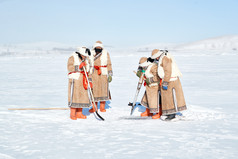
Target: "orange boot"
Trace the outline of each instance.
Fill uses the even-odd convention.
[[[156,113],[156,114],[152,116],[152,119],[159,119],[160,117],[160,113]]]
[[[73,120],[77,120],[76,113],[76,108],[74,108],[70,107],[70,118]]]
[[[162,113],[162,108],[160,104],[159,107],[159,112],[152,116],[152,119],[159,119],[161,117]]]
[[[95,108],[96,107],[97,109],[97,102],[95,102],[96,106],[93,106],[92,109],[89,110],[90,113],[94,113],[96,111]],[[93,102],[92,105],[94,105]]]
[[[84,116],[82,112],[83,108],[77,108],[76,113],[76,117],[82,119],[86,119],[87,117],[85,115]]]
[[[153,114],[154,113],[150,113],[150,109],[146,108],[145,112],[141,113],[141,117],[143,117],[152,116]]]
[[[105,105],[106,104],[105,101],[101,101],[100,104],[100,111],[102,112],[106,112]]]

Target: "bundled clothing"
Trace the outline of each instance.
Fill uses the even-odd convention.
[[[160,80],[158,77],[157,68],[158,68],[157,64],[150,62],[146,57],[142,57],[139,62],[139,67],[136,75],[141,79],[139,80],[144,79],[144,86],[146,86],[146,90],[143,97],[141,101],[141,104],[146,107],[146,108],[145,112],[141,113],[141,117],[145,117],[152,116],[152,119],[159,119],[161,115],[161,109],[160,104],[159,88],[159,84]]]
[[[73,53],[72,56],[69,57],[67,66],[68,72],[68,76],[69,80],[68,85],[68,103],[69,107],[74,108],[87,108],[91,106],[92,105],[90,99],[88,92],[88,85],[85,73],[82,66],[80,69],[80,67],[83,61],[82,60],[80,57],[80,55],[76,53]],[[91,82],[90,77],[90,67],[91,67],[87,58],[86,59],[84,62],[85,62],[86,66],[85,66],[88,77],[89,75],[89,79]]]
[[[153,63],[150,63],[147,67],[145,72],[145,76],[146,80],[145,79],[146,90],[143,97],[141,101],[141,104],[149,109],[150,109],[150,113],[158,113],[159,111],[159,103],[160,99],[159,88],[159,84],[160,80],[158,76],[158,71],[157,73],[158,68],[157,64]]]
[[[112,70],[112,66],[111,61],[109,54],[106,49],[105,49],[101,43],[96,43],[91,51],[92,55],[90,58],[93,64],[93,71],[92,75],[93,89],[93,94],[95,102],[111,100],[111,97],[109,87],[109,77],[111,78],[113,74]],[[100,53],[96,53],[95,50],[96,46],[97,47],[103,48],[102,49]]]
[[[161,54],[158,63],[158,75],[162,80],[161,94],[162,104],[162,114],[165,115],[173,114],[179,111],[182,111],[187,109],[180,79],[179,79],[182,75],[178,68],[174,59],[172,55],[167,52]],[[167,89],[162,89],[165,88]]]
[[[146,90],[141,102],[143,106],[147,107],[145,112],[141,113],[141,116],[152,116],[152,119],[159,119],[161,115],[167,115],[167,118],[164,120],[170,120],[174,118],[176,112],[182,111],[187,109],[182,88],[181,83],[179,78],[183,75],[180,72],[172,55],[166,50],[162,50],[154,49],[150,58],[142,57],[140,61],[141,70],[138,68],[137,76],[141,77],[141,71],[144,71],[146,84]],[[153,113],[157,113],[154,116]]]

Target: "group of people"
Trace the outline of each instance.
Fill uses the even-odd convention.
[[[68,58],[68,75],[69,81],[68,86],[68,104],[70,108],[70,118],[73,120],[77,120],[77,118],[84,119],[88,118],[82,113],[83,109],[93,107],[88,111],[93,114],[97,109],[98,102],[100,102],[100,112],[106,112],[105,105],[107,100],[111,100],[111,97],[109,88],[109,84],[112,80],[112,65],[108,51],[105,49],[101,41],[97,41],[91,50],[85,47],[80,47]],[[141,105],[145,106],[146,108],[145,112],[141,113],[141,117],[145,117],[152,116],[152,119],[159,119],[163,115],[167,115],[166,120],[170,120],[176,117],[176,113],[187,109],[180,80],[181,74],[172,55],[166,50],[162,50],[154,49],[152,52],[151,57],[142,57],[139,62],[139,66],[136,75],[145,81],[144,84],[146,88],[144,95],[141,101]]]
[[[151,57],[147,58],[146,57],[142,57],[139,62],[139,66],[136,74],[139,78],[143,78],[145,82],[144,84],[146,88],[144,95],[141,101],[141,105],[145,106],[146,108],[145,112],[141,113],[141,117],[152,116],[152,119],[159,119],[163,115],[167,116],[164,120],[170,120],[174,119],[177,113],[187,109],[181,84],[180,79],[179,79],[182,75],[178,68],[178,67],[172,55],[166,50],[162,50],[154,49],[152,52]]]
[[[112,75],[113,75],[110,57],[108,52],[104,47],[101,41],[97,41],[91,50],[85,47],[79,47],[76,52],[75,52],[69,57],[67,66],[68,70],[68,80],[69,78],[68,87],[68,104],[70,108],[70,118],[73,120],[77,120],[77,118],[84,119],[88,118],[82,113],[83,108],[88,108],[93,107],[88,111],[93,114],[97,109],[98,102],[100,102],[100,112],[106,112],[105,106],[107,101],[111,99],[110,91],[109,88],[109,84],[112,80]],[[89,92],[89,90],[92,92],[93,100]],[[94,100],[94,102],[91,101]]]

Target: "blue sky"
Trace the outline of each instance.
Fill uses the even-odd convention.
[[[45,41],[51,41],[70,44],[81,44],[88,45],[100,39],[104,44],[116,46],[130,46],[154,43],[184,43],[218,36],[238,34],[238,0],[0,0],[0,44],[23,43]]]

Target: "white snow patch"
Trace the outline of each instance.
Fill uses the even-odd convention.
[[[1,97],[0,104],[0,158],[75,158],[76,155],[82,158],[174,158],[237,158],[238,131],[237,126],[238,120],[237,113],[237,93],[238,87],[236,83],[238,73],[237,66],[237,56],[230,52],[231,56],[220,55],[222,51],[215,54],[212,52],[200,52],[199,57],[193,52],[184,51],[174,52],[175,57],[179,67],[183,74],[182,83],[188,110],[183,112],[184,118],[175,122],[166,122],[162,120],[154,120],[150,118],[141,118],[140,114],[144,109],[138,107],[132,117],[130,114],[130,107],[126,105],[133,100],[138,79],[132,71],[137,69],[139,58],[143,56],[149,56],[150,52],[137,52],[130,49],[123,52],[113,52],[113,48],[110,52],[113,65],[114,76],[110,88],[112,96],[111,108],[105,113],[98,112],[105,118],[104,122],[96,120],[94,116],[88,114],[86,109],[84,112],[87,116],[87,120],[80,120],[72,121],[69,117],[69,110],[24,110],[9,111],[8,108],[28,108],[67,107],[67,61],[68,57],[71,53],[56,56],[48,54],[33,56],[2,56],[0,59],[0,79],[1,83],[0,96]],[[137,100],[140,101],[145,90],[143,87]]]

